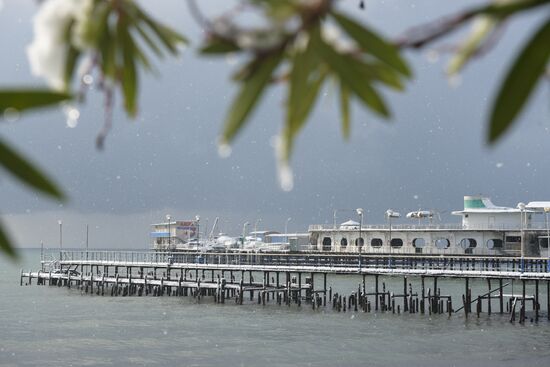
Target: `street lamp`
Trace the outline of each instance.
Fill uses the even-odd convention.
[[[62,249],[62,220],[58,220],[59,230],[59,239],[60,249]]]
[[[550,272],[550,231],[548,218],[548,214],[550,211],[550,207],[545,207],[544,209],[546,220],[547,240],[547,272]]]
[[[248,221],[243,224],[242,238],[241,243],[241,248],[245,247],[244,246],[244,242],[246,235],[246,229],[248,225],[249,227],[250,223]]]
[[[385,213],[386,218],[389,220],[389,237],[390,247],[391,249],[392,231],[392,218],[399,218],[401,213],[393,211],[392,209],[388,209]]]
[[[285,224],[285,233],[286,243],[288,243],[288,224],[291,220],[293,218],[289,217],[288,217]]]
[[[359,235],[358,241],[359,249],[359,271],[361,272],[362,265],[361,258],[361,251],[363,243],[364,242],[362,238],[362,232],[363,216],[364,212],[362,208],[357,208],[356,211],[359,216],[360,216]]]
[[[170,249],[171,245],[171,218],[170,214],[167,214],[166,217],[168,224],[168,249]]]
[[[198,215],[196,215],[195,218],[197,225],[197,247],[199,247],[200,243],[200,216]]]
[[[526,206],[523,202],[519,202],[521,203],[518,203],[517,208],[520,209],[520,219],[521,239],[521,243],[520,241],[521,247],[520,246],[521,251],[521,270],[523,273],[524,265],[524,220],[523,222],[525,208]]]

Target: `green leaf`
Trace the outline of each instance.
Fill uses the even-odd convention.
[[[56,92],[48,90],[32,89],[9,89],[5,90],[0,90],[0,112],[1,112],[8,108],[13,108],[20,112],[26,110],[41,107],[50,106],[72,98],[71,94],[60,92]]]
[[[309,110],[309,106],[305,105],[303,100],[308,91],[310,75],[317,72],[318,61],[318,57],[314,50],[316,46],[315,38],[310,37],[307,46],[302,50],[296,50],[292,60],[292,69],[290,74],[289,87],[289,94],[287,102],[287,125],[292,135],[300,128],[304,120],[307,116],[307,110]],[[306,113],[301,111],[306,110]]]
[[[64,196],[60,189],[43,173],[39,169],[0,139],[0,165],[23,183],[34,189],[59,200],[63,200]]]
[[[317,98],[318,93],[326,75],[326,70],[322,70],[322,66],[318,61],[318,56],[315,52],[317,37],[310,37],[307,47],[303,50],[296,50],[292,62],[292,70],[290,75],[289,88],[289,94],[287,102],[287,116],[285,128],[283,136],[284,150],[283,158],[286,162],[289,160],[292,150],[294,138],[303,126],[313,107]]]
[[[364,103],[374,111],[385,117],[389,117],[389,112],[383,100],[369,83],[369,80],[365,80],[357,77],[360,73],[355,64],[356,60],[350,55],[344,55],[337,52],[329,45],[321,40],[317,49],[323,59],[338,76],[343,83]]]
[[[340,25],[357,44],[361,47],[363,51],[368,53],[391,66],[397,71],[408,77],[412,75],[408,66],[399,53],[398,49],[394,46],[387,42],[381,37],[379,35],[347,17],[337,12],[331,12],[332,15]]]
[[[345,139],[349,139],[350,133],[350,104],[349,89],[345,84],[340,81],[340,103],[342,122],[342,132]]]
[[[241,49],[234,43],[223,39],[219,37],[214,37],[209,39],[207,43],[204,47],[200,49],[200,54],[222,54],[239,51]]]
[[[106,78],[108,78],[114,81],[116,78],[116,71],[117,67],[116,62],[117,40],[118,37],[115,30],[111,28],[108,22],[105,23],[102,29],[102,34],[99,39],[99,49],[101,56],[101,64],[100,62],[101,69]]]
[[[128,30],[128,24],[121,16],[117,23],[117,28],[118,44],[122,45],[122,60],[123,64],[120,73],[121,80],[120,81],[124,98],[124,103],[125,109],[128,115],[133,118],[137,115],[137,89],[138,82],[135,61],[138,57],[135,44]]]
[[[17,259],[17,253],[15,249],[7,235],[4,231],[1,224],[0,225],[0,252],[4,253],[13,259]]]
[[[145,30],[141,24],[137,23],[136,25],[135,23],[135,30],[136,28],[141,37],[149,47],[158,57],[162,58],[164,55],[160,49],[157,45],[152,39],[149,35],[147,31]]]
[[[350,55],[348,57],[348,62],[352,63],[355,69],[364,80],[381,82],[387,86],[399,91],[405,90],[400,74],[395,73],[394,69],[382,63],[376,62],[364,62]]]
[[[489,134],[488,139],[491,144],[502,136],[512,124],[516,117],[522,109],[534,88],[538,80],[544,73],[550,58],[550,18],[544,24],[526,44],[519,54],[509,71],[499,91],[494,104],[490,119]]]
[[[163,44],[173,55],[177,55],[179,52],[177,48],[178,44],[186,44],[190,42],[182,35],[174,30],[156,21],[148,15],[132,2],[127,2],[126,4],[128,11],[135,14],[135,16],[138,20],[143,21]]]
[[[78,58],[80,55],[80,51],[70,44],[67,48],[67,55],[65,61],[65,67],[64,78],[65,90],[69,90],[72,77]]]
[[[279,64],[282,58],[282,54],[274,54],[272,55],[262,56],[264,59],[257,63],[257,68],[242,82],[242,86],[237,96],[234,100],[232,104],[226,120],[222,137],[225,143],[230,143],[243,126],[248,116],[255,106],[271,78],[271,75]]]

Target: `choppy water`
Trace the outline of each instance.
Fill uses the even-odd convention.
[[[444,315],[401,315],[365,313],[337,313],[330,309],[314,311],[306,307],[268,305],[264,307],[253,304],[237,306],[231,302],[221,305],[203,299],[199,305],[194,298],[157,297],[118,297],[81,295],[79,290],[44,286],[19,286],[19,268],[38,269],[39,250],[24,250],[21,264],[9,264],[5,258],[0,259],[0,365],[5,366],[154,365],[208,366],[331,366],[398,365],[419,366],[550,366],[550,324],[544,316],[539,323],[510,324],[508,315],[465,319],[461,313],[449,319]],[[356,289],[359,277],[328,278],[334,289],[339,291]],[[462,281],[443,281],[437,282],[443,293],[452,294],[455,303],[463,289]],[[387,287],[397,291],[402,290],[402,279],[386,280]],[[486,283],[479,281],[473,283],[473,296],[486,291]]]

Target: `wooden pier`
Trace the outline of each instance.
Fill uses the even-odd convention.
[[[529,258],[442,257],[438,256],[395,256],[304,254],[260,254],[109,251],[62,251],[55,257],[43,258],[39,271],[21,272],[20,284],[31,284],[35,279],[37,284],[80,289],[84,293],[117,296],[184,296],[213,299],[217,303],[233,302],[239,304],[247,301],[264,305],[273,302],[279,305],[306,304],[313,308],[330,307],[339,312],[359,311],[372,312],[447,314],[462,313],[467,317],[472,313],[479,317],[485,302],[487,315],[493,313],[492,300],[498,299],[498,314],[509,313],[511,322],[515,322],[517,313],[521,324],[527,319],[527,305],[531,304],[533,321],[539,321],[540,307],[539,286],[541,282],[546,283],[546,314],[550,321],[550,276],[547,259]],[[361,280],[352,294],[340,294],[327,286],[327,275],[358,275]],[[465,280],[465,287],[461,300],[453,300],[451,296],[442,294],[437,281],[443,278],[457,278]],[[487,292],[473,297],[469,280],[478,278],[487,280]],[[403,277],[403,288],[396,292],[387,289],[382,277]],[[505,294],[504,290],[512,281],[521,282],[522,294]],[[420,289],[415,291],[409,281],[411,277],[420,278]],[[535,295],[526,295],[526,283],[535,284]],[[372,282],[374,292],[367,292],[367,282]],[[425,288],[428,281],[433,282],[433,287]]]

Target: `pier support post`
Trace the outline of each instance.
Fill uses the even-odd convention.
[[[470,312],[470,300],[469,296],[470,292],[470,280],[467,276],[466,279],[466,304],[465,302],[464,307],[466,310],[466,314],[467,316]]]
[[[326,307],[327,289],[327,272],[323,273],[323,306]],[[364,278],[364,275],[363,276]]]
[[[379,284],[378,279],[379,275],[377,273],[375,276],[375,294],[376,292],[375,299],[375,311],[378,311],[379,300],[378,297],[379,297],[378,292],[379,288],[378,287]]]
[[[403,280],[404,281],[403,286],[403,311],[404,313],[408,311],[408,306],[407,287],[407,277],[404,277]]]
[[[421,276],[421,299],[420,303],[421,313],[424,314],[425,312],[425,277],[423,276]]]
[[[488,315],[491,315],[492,310],[491,307],[491,302],[492,298],[491,291],[491,279],[489,278],[487,278],[488,290],[489,294],[487,296],[487,302],[488,300],[487,309]]]
[[[535,280],[535,321],[538,322],[539,316],[539,307],[540,309],[539,302],[539,279]]]
[[[522,299],[520,317],[520,323],[523,323],[525,320],[525,313],[526,299],[525,301],[526,295],[526,283],[525,279],[522,279]]]
[[[503,303],[503,281],[500,277],[499,281],[499,285],[500,289],[499,294],[499,302],[500,314],[503,314],[504,310]]]

